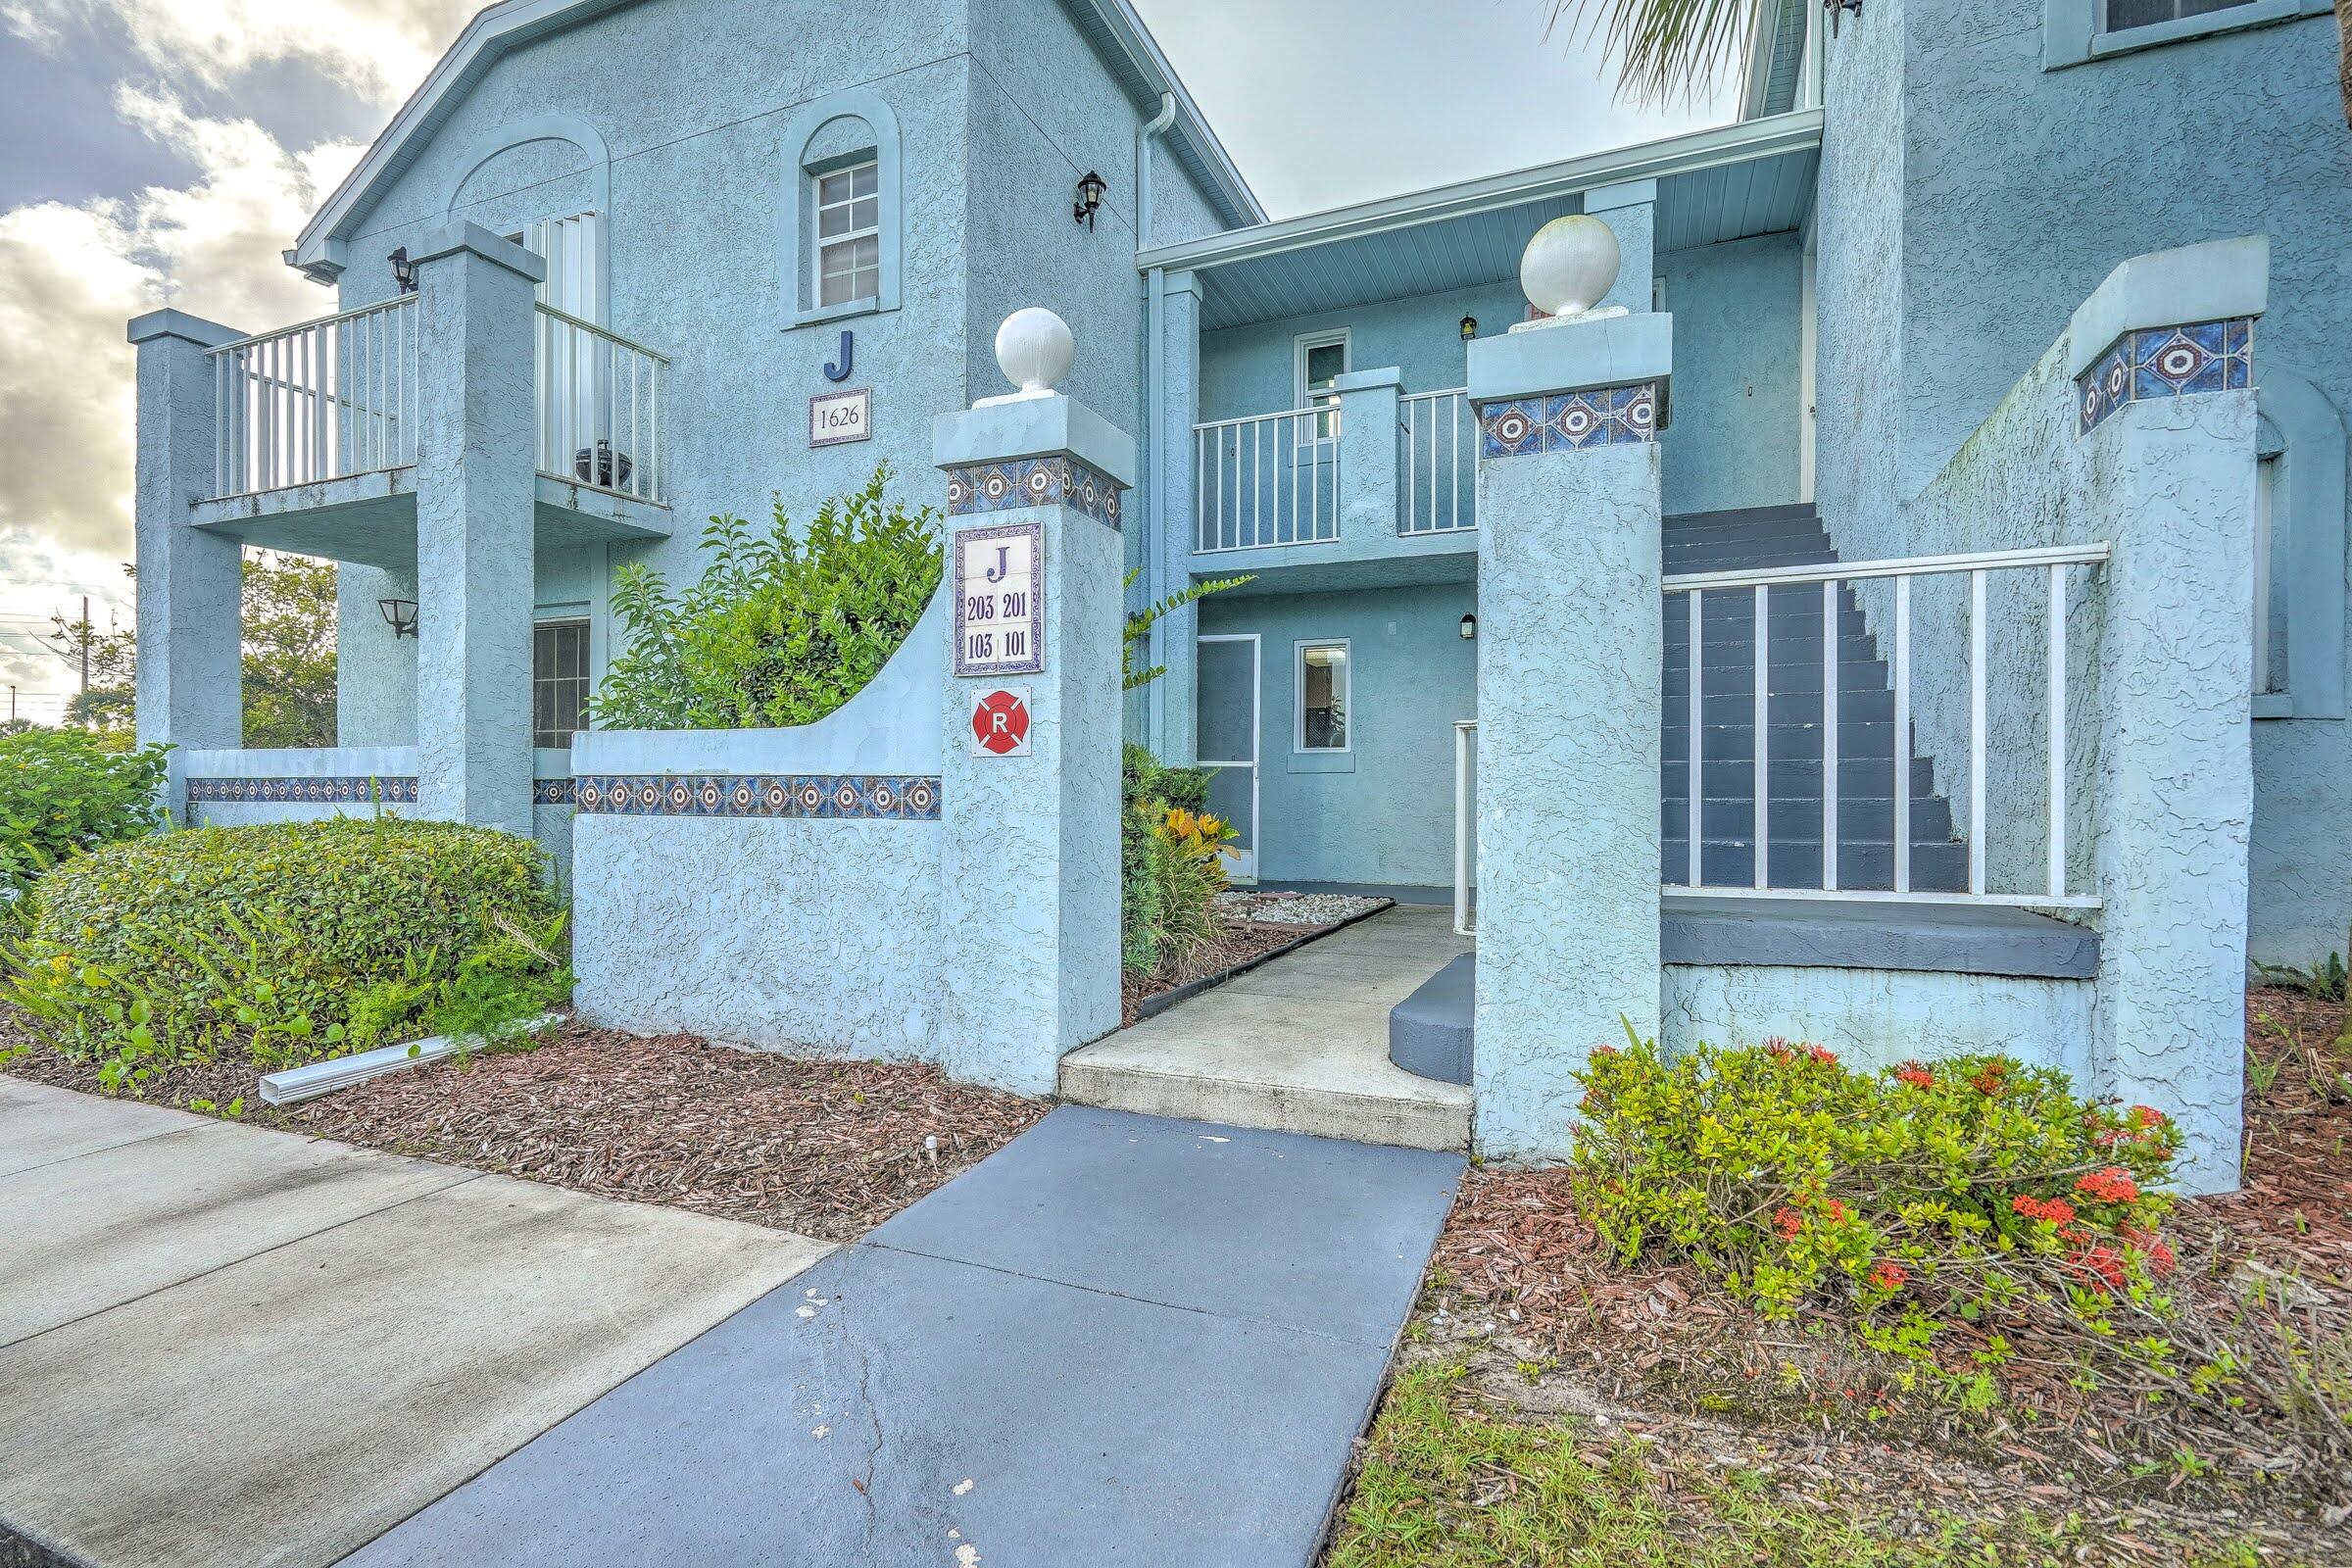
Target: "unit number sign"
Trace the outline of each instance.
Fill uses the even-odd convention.
[[[1030,522],[966,530],[956,534],[953,582],[956,608],[955,674],[959,677],[1043,673],[1045,666],[1044,624],[1044,566],[1041,523]]]

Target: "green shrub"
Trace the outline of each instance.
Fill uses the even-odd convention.
[[[905,640],[940,583],[943,563],[935,513],[885,500],[890,470],[883,466],[860,491],[824,502],[803,537],[797,538],[778,499],[768,532],[758,533],[740,516],[714,516],[703,532],[709,562],[699,583],[675,596],[662,575],[636,563],[616,571],[612,606],[626,631],[626,648],[612,662],[591,706],[596,722],[606,728],[719,728],[794,726],[813,722],[839,708],[874,677]]]
[[[162,824],[161,793],[166,765],[163,748],[125,752],[86,730],[35,729],[0,737],[0,902],[14,902],[39,872],[78,852],[146,835]]]
[[[110,1088],[177,1060],[210,1058],[234,1042],[261,1067],[295,1063],[458,1017],[465,1027],[540,1008],[569,990],[559,954],[562,909],[544,883],[543,855],[531,841],[481,828],[385,818],[199,829],[103,849],[60,866],[41,882],[28,937],[15,949],[7,999],[24,1007],[58,1050],[103,1059]]]
[[[1812,1299],[1840,1295],[1873,1306],[1929,1293],[1985,1302],[2040,1285],[2108,1293],[2150,1290],[2172,1259],[2155,1233],[2172,1200],[2151,1187],[2165,1179],[2180,1139],[2171,1121],[2148,1106],[2123,1111],[2076,1098],[2065,1074],[1996,1056],[1966,1056],[1868,1073],[1848,1069],[1823,1047],[1774,1041],[1747,1051],[1700,1047],[1669,1063],[1646,1042],[1592,1056],[1573,1160],[1579,1201],[1605,1240],[1629,1260],[1651,1251],[1694,1259],[1778,1317]]]
[[[1130,742],[1122,750],[1122,800],[1124,807],[1150,803],[1165,808],[1177,808],[1198,812],[1206,810],[1208,788],[1215,769],[1167,765],[1144,747]]]

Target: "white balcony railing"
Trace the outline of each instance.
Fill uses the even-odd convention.
[[[1984,903],[2033,907],[2096,907],[2098,900],[2072,890],[2069,874],[2067,585],[2070,571],[2106,563],[2106,544],[1874,562],[1670,575],[1664,579],[1667,615],[1684,617],[1689,671],[1682,702],[1687,747],[1684,844],[1665,868],[1670,884],[1714,895],[1790,898],[1825,897]],[[1890,632],[1891,713],[1868,754],[1843,760],[1873,772],[1883,753],[1891,778],[1890,887],[1840,887],[1838,858],[1841,783],[1840,707],[1857,696],[1840,674],[1842,587],[1868,594],[1877,620]],[[1752,693],[1717,692],[1748,724],[1753,772],[1748,790],[1752,881],[1743,887],[1706,883],[1702,877],[1707,761],[1705,715],[1708,668],[1752,666]],[[1774,751],[1772,717],[1777,658],[1783,701],[1817,709],[1819,739],[1819,889],[1772,885],[1773,763],[1797,763],[1809,776],[1813,756]],[[1964,744],[1966,890],[1918,890],[1913,880],[1914,718],[1950,748]],[[1788,643],[1795,639],[1810,659],[1812,640],[1790,622],[1820,618],[1818,685],[1790,693]],[[1914,630],[1922,625],[1965,638],[1965,650],[1914,671]],[[1721,597],[1737,607],[1710,629],[1706,607]],[[1926,619],[1914,615],[1914,598],[1933,596]],[[1988,671],[1996,643],[2003,659],[1997,685]],[[1997,618],[1989,584],[2004,579]]]
[[[647,502],[665,505],[665,476],[661,447],[662,385],[668,361],[663,355],[542,303],[536,307],[537,468],[548,476]]]
[[[1196,424],[1197,549],[1203,552],[1253,549],[1333,541],[1339,537],[1340,462],[1336,413],[1327,408],[1283,412]]]
[[[238,340],[210,351],[216,382],[216,495],[233,497],[405,466],[416,462],[417,374],[417,315],[414,296],[410,296],[280,330]]]
[[[1398,532],[1409,535],[1452,532],[1476,528],[1476,474],[1478,431],[1464,388],[1403,395],[1398,401],[1398,422],[1404,455],[1398,510]]]

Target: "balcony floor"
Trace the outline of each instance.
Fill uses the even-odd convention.
[[[190,515],[193,526],[259,548],[396,569],[413,569],[416,562],[415,468],[406,467],[196,503]],[[670,509],[539,474],[536,478],[535,543],[543,547],[594,542],[662,539],[673,532]]]

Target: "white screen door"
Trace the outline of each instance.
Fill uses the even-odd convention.
[[[1232,847],[1239,854],[1227,863],[1229,878],[1239,884],[1255,884],[1259,858],[1259,754],[1261,670],[1259,640],[1257,634],[1217,634],[1199,637],[1197,655],[1197,755],[1201,766],[1215,769],[1208,790],[1209,810],[1231,822],[1241,834]]]

